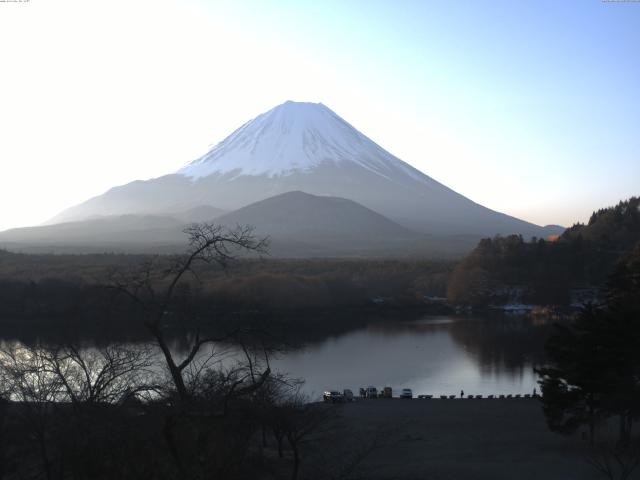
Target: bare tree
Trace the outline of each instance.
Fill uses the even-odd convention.
[[[272,413],[272,428],[278,443],[279,453],[282,454],[282,436],[286,439],[293,456],[293,466],[291,476],[292,480],[297,480],[299,474],[302,458],[302,448],[304,444],[323,432],[323,428],[327,427],[330,419],[334,413],[334,409],[315,403],[310,403],[308,398],[297,391],[275,407]]]
[[[604,442],[593,448],[587,459],[588,463],[605,478],[611,480],[628,480],[640,464],[640,445],[631,443],[630,445],[623,446],[619,444],[615,446],[611,446],[610,442]]]
[[[97,421],[108,413],[105,409],[117,403],[128,395],[146,388],[146,374],[152,359],[144,348],[126,348],[120,345],[112,345],[102,348],[81,349],[72,345],[62,347],[30,346],[16,344],[0,351],[0,376],[8,398],[14,402],[12,407],[16,412],[22,426],[36,443],[44,477],[48,479],[63,474],[62,460],[64,445],[73,445],[71,456],[82,459],[85,466],[90,456],[101,454],[94,441]],[[77,463],[69,462],[71,468],[79,467]],[[86,408],[94,406],[99,410]],[[70,403],[74,408],[68,409]]]
[[[63,400],[65,396],[62,384],[59,377],[48,370],[46,361],[37,349],[14,346],[0,351],[0,374],[4,387],[9,393],[7,398],[19,403],[18,414],[37,445],[37,449],[46,479],[52,478],[52,448],[48,440],[51,427],[53,410],[52,405]]]
[[[259,333],[245,328],[222,329],[222,334],[203,334],[201,328],[203,318],[207,320],[208,327],[213,327],[209,311],[202,309],[202,298],[193,298],[193,287],[199,288],[203,283],[200,277],[214,266],[226,272],[231,263],[242,253],[261,254],[266,252],[268,240],[256,238],[251,227],[238,226],[232,229],[206,223],[193,225],[185,230],[189,246],[186,253],[169,258],[156,257],[141,265],[138,270],[112,275],[111,286],[113,291],[130,299],[131,305],[138,309],[142,323],[151,334],[162,354],[172,388],[166,391],[178,408],[164,408],[164,425],[162,432],[169,453],[180,477],[198,478],[206,472],[218,472],[218,476],[224,477],[228,469],[238,468],[247,452],[256,426],[254,411],[232,418],[228,415],[230,405],[243,405],[254,400],[255,393],[260,390],[271,375],[267,348],[259,348],[261,360],[257,361],[253,352],[254,346],[246,347],[249,338]],[[172,348],[170,330],[181,324],[193,333],[186,337],[187,344],[181,346],[182,355]],[[245,353],[244,361],[225,361],[225,344]]]
[[[62,347],[52,346],[37,346],[15,345],[0,351],[0,374],[13,399],[35,405],[68,402],[74,405],[99,404],[113,404],[138,391],[154,387],[146,382],[153,360],[150,351],[142,346],[130,347],[114,344],[103,347],[94,347],[82,349],[75,345],[68,344]]]
[[[74,406],[100,403],[111,404],[123,401],[141,391],[154,387],[147,384],[147,378],[153,365],[153,360],[149,349],[141,345],[130,348],[116,343],[103,347],[80,350],[77,346],[69,345],[55,348],[41,349],[36,354],[42,356],[45,372],[57,376],[69,400]]]
[[[172,315],[177,292],[188,276],[199,282],[197,268],[198,264],[214,264],[225,270],[240,252],[267,253],[268,238],[257,239],[251,226],[241,226],[231,229],[215,224],[194,224],[184,231],[188,236],[189,248],[185,254],[174,257],[170,268],[160,268],[152,261],[145,263],[133,276],[114,278],[112,287],[129,297],[142,311],[144,325],[153,336],[164,357],[166,365],[181,403],[186,404],[191,397],[185,378],[185,371],[191,366],[203,347],[207,344],[230,341],[237,337],[238,331],[220,336],[202,336],[198,329],[192,340],[185,357],[181,360],[177,360],[169,345],[166,330],[167,324]],[[260,375],[265,378],[271,373],[268,368]]]

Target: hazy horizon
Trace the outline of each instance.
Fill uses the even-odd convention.
[[[76,1],[61,3],[0,3],[0,38],[7,47],[0,54],[5,70],[0,91],[0,156],[3,168],[0,199],[6,207],[0,220],[0,230],[41,223],[64,209],[121,184],[172,173],[199,156],[245,122],[287,100],[322,102],[390,153],[481,205],[540,225],[585,222],[592,211],[640,193],[640,97],[638,90],[640,59],[634,52],[640,41],[640,4],[621,2],[541,2],[518,5],[503,1],[447,4],[432,2],[324,2],[320,4],[289,2],[212,3],[194,0],[101,4]]]

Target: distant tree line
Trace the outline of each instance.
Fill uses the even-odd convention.
[[[516,235],[483,239],[474,250],[456,266],[448,284],[447,297],[451,302],[475,305],[499,304],[514,301],[537,304],[567,305],[571,288],[602,287],[618,260],[633,249],[640,241],[640,198],[633,197],[613,207],[594,212],[587,225],[577,224],[568,229],[559,238],[525,240],[522,236]]]
[[[235,259],[232,276],[209,265],[200,266],[198,279],[190,278],[180,283],[173,312],[173,320],[180,320],[180,326],[190,322],[184,318],[211,318],[211,313],[215,313],[216,322],[209,322],[209,328],[228,328],[230,322],[258,321],[272,323],[321,323],[358,321],[357,310],[368,309],[376,310],[423,307],[434,297],[444,297],[449,276],[453,266],[452,262],[381,260],[243,260]],[[115,295],[110,287],[114,274],[120,271],[140,269],[140,265],[151,264],[159,270],[171,268],[176,256],[110,255],[26,255],[0,251],[0,324],[5,335],[19,334],[20,338],[36,329],[42,334],[57,332],[64,335],[75,332],[94,337],[120,334],[117,338],[135,337],[145,333],[136,321],[136,307],[129,298]]]

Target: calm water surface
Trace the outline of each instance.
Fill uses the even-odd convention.
[[[426,316],[411,320],[392,320],[378,321],[347,333],[322,336],[300,348],[279,354],[270,360],[272,369],[305,380],[303,391],[312,399],[318,399],[325,390],[351,388],[357,395],[359,387],[372,385],[378,387],[391,386],[396,394],[403,388],[411,388],[415,394],[458,395],[462,389],[467,394],[530,394],[537,385],[533,367],[543,361],[543,345],[551,329],[551,322],[519,316],[504,315],[491,317]],[[177,360],[186,353],[186,344],[177,338],[173,345]],[[240,352],[227,349],[227,354],[220,359],[222,365],[242,356]],[[159,366],[164,361],[158,351]],[[7,339],[3,344],[15,342]],[[226,350],[221,345],[216,350]]]
[[[378,387],[391,386],[396,393],[403,388],[411,388],[415,394],[459,394],[462,389],[467,394],[530,394],[537,385],[533,367],[542,360],[542,346],[550,328],[547,322],[506,316],[495,318],[426,317],[419,320],[376,324],[348,333],[326,339],[280,356],[271,364],[278,370],[306,380],[304,391],[313,398],[318,398],[324,390],[350,388],[357,394],[358,388],[370,385]]]

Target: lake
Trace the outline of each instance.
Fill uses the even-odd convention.
[[[502,314],[487,316],[400,316],[379,320],[366,320],[357,327],[337,333],[331,331],[298,333],[298,347],[276,355],[270,359],[271,369],[305,381],[301,390],[313,400],[319,399],[324,391],[350,389],[357,395],[360,387],[374,386],[379,389],[385,386],[392,387],[396,396],[401,388],[411,388],[415,396],[422,394],[438,395],[459,395],[462,389],[466,395],[513,394],[530,394],[537,385],[533,368],[544,360],[543,345],[552,328],[552,322],[542,318]],[[230,365],[243,354],[232,347],[217,346],[218,351],[228,351],[219,359],[222,365]],[[186,354],[189,335],[174,337],[172,344],[178,361]],[[2,342],[4,346],[18,341],[7,338]],[[159,366],[164,364],[159,351],[157,355]],[[92,349],[92,343],[84,341],[85,348]],[[208,351],[201,351],[200,358],[206,357]],[[124,341],[132,345],[140,344],[133,341]],[[40,342],[48,343],[42,336]]]
[[[297,350],[289,352],[271,362],[275,369],[306,380],[303,391],[314,399],[319,398],[324,390],[351,388],[357,396],[359,387],[375,386],[379,389],[384,386],[392,387],[396,396],[401,388],[411,388],[414,394],[458,395],[462,389],[467,394],[530,394],[537,385],[533,367],[543,361],[543,344],[551,329],[551,322],[519,316],[504,315],[491,317],[425,317],[414,320],[378,323],[309,344]]]

